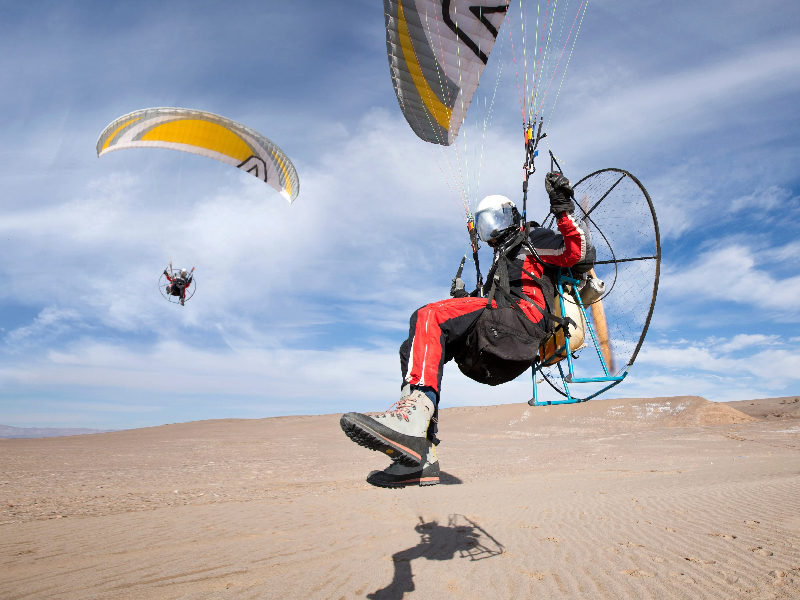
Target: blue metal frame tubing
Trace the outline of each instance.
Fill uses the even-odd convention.
[[[564,335],[564,346],[555,349],[555,338],[554,341],[554,354],[558,355],[561,351],[566,351],[566,356],[568,367],[568,373],[565,377],[562,365],[563,360],[556,363],[565,391],[565,400],[539,401],[536,377],[537,372],[541,372],[543,366],[553,366],[541,363],[532,366],[532,374],[533,396],[529,404],[535,406],[539,406],[578,403],[592,399],[622,382],[628,373],[629,364],[621,375],[617,376],[610,375],[606,362],[602,354],[594,329],[588,319],[579,291],[573,286],[573,292],[582,316],[586,328],[590,334],[601,365],[606,376],[602,377],[574,378],[574,366],[569,336]],[[573,397],[569,388],[569,383],[599,383],[601,382],[612,382],[611,384],[584,398]],[[573,278],[570,271],[569,275],[564,275],[559,267],[557,282],[558,297],[562,316],[566,315],[566,308],[564,298],[564,282],[577,286],[579,280]]]

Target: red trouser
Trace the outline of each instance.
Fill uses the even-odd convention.
[[[409,338],[400,347],[401,369],[404,381],[409,384],[430,387],[439,393],[444,365],[457,354],[468,333],[486,306],[486,298],[467,297],[448,299],[426,305],[414,312],[410,320]],[[541,312],[528,302],[520,301],[520,307],[533,322],[539,322],[542,318]]]

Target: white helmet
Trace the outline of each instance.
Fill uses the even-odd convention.
[[[182,268],[180,272],[180,277],[185,279],[188,275],[187,270],[184,268]]]
[[[511,227],[518,226],[518,215],[514,203],[505,196],[497,195],[492,195],[484,198],[479,204],[475,213],[475,225],[480,239],[486,242],[491,242],[496,240]]]

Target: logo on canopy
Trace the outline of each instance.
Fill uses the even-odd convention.
[[[267,182],[267,173],[266,164],[264,160],[254,155],[253,155],[237,166],[238,168],[243,170],[266,182]]]

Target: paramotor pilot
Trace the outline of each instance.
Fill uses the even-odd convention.
[[[462,280],[454,279],[450,298],[426,305],[414,312],[410,319],[409,338],[400,346],[401,398],[387,412],[374,416],[351,412],[341,416],[340,424],[346,435],[361,446],[387,454],[394,462],[387,469],[370,473],[367,482],[380,487],[403,487],[407,485],[433,485],[439,483],[439,464],[436,456],[438,407],[444,364],[454,358],[462,373],[479,382],[494,385],[511,381],[530,367],[536,359],[540,344],[556,326],[569,327],[569,320],[553,316],[554,286],[545,271],[545,266],[570,267],[586,259],[589,248],[588,236],[572,215],[574,194],[568,180],[561,173],[551,172],[545,177],[545,187],[550,199],[551,212],[555,215],[558,232],[532,223],[527,228],[513,202],[502,196],[488,196],[481,201],[475,213],[475,224],[479,237],[494,249],[493,262],[483,289],[467,294]]]
[[[179,297],[181,306],[185,305],[186,290],[191,284],[193,278],[193,274],[182,268],[179,273],[175,274],[170,273],[169,269],[165,269],[163,273],[169,283],[166,287],[166,291],[167,295]]]

